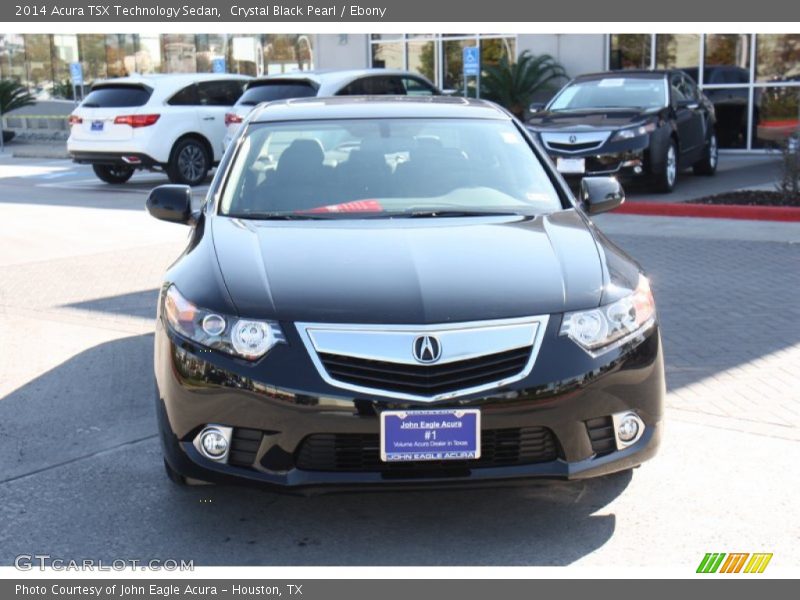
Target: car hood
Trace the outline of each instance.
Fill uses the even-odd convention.
[[[587,225],[574,209],[534,218],[500,217],[325,221],[255,221],[216,217],[212,219],[213,241],[224,282],[240,315],[288,321],[413,324],[445,323],[539,315],[597,306],[600,302],[606,272],[603,255]]]
[[[652,111],[621,109],[613,110],[592,110],[545,112],[538,113],[528,121],[530,127],[536,130],[559,130],[566,129],[572,131],[592,130],[596,129],[603,130],[617,129],[638,124],[658,111]]]

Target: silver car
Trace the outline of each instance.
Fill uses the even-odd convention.
[[[253,108],[260,103],[293,98],[365,95],[426,96],[442,95],[441,91],[425,77],[409,71],[379,68],[366,69],[301,71],[258,78],[248,83],[245,91],[230,111],[225,116],[227,131],[224,141],[225,148],[235,136],[242,123]]]

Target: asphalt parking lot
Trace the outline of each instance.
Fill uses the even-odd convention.
[[[367,493],[297,497],[238,487],[175,488],[163,475],[152,398],[152,319],[160,274],[182,249],[187,229],[151,220],[142,208],[147,191],[164,177],[138,175],[126,186],[116,189],[94,180],[90,170],[65,161],[0,158],[0,564],[11,564],[17,554],[45,553],[65,559],[193,559],[197,565],[555,565],[675,567],[676,573],[691,574],[706,552],[773,552],[771,572],[800,563],[800,509],[795,498],[800,485],[797,463],[800,438],[800,228],[797,224],[604,215],[596,220],[610,237],[640,260],[651,275],[663,326],[668,388],[666,432],[660,456],[632,473],[583,482],[538,482],[524,487],[396,493]]]

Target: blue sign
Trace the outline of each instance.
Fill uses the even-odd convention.
[[[73,62],[69,64],[70,75],[71,81],[73,86],[82,86],[84,82],[83,79],[83,75],[82,64],[79,62]]]
[[[476,409],[441,409],[437,410],[385,411],[381,412],[381,458],[384,462],[443,460],[467,460],[480,458],[480,411]]]
[[[479,76],[480,68],[480,52],[479,47],[476,46],[472,47],[463,47],[463,73],[464,77],[475,76],[475,77]]]
[[[212,73],[226,73],[226,63],[225,58],[216,58],[212,60]]]

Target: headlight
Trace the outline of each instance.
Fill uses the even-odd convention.
[[[559,334],[568,336],[591,354],[596,355],[621,345],[654,323],[655,319],[655,305],[648,279],[640,274],[637,287],[633,293],[615,302],[595,309],[566,313]]]
[[[618,141],[630,139],[648,134],[656,130],[656,123],[649,123],[644,125],[636,127],[619,130],[613,136],[611,141]]]
[[[261,321],[245,319],[224,315],[197,307],[182,296],[173,284],[166,292],[164,303],[164,313],[169,326],[178,333],[204,346],[252,361],[263,356],[278,343],[285,343],[285,339],[278,324],[272,321]]]

